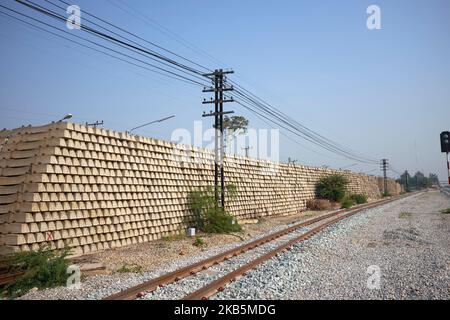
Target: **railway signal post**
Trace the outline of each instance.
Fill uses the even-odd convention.
[[[448,182],[450,186],[450,162],[449,158],[450,146],[450,133],[449,131],[445,131],[440,134],[441,150],[442,153],[446,153],[447,166],[448,176]]]

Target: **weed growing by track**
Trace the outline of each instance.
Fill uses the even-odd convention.
[[[233,216],[217,205],[213,188],[206,188],[202,189],[191,191],[188,197],[188,202],[189,208],[193,216],[193,221],[189,221],[186,223],[190,223],[200,230],[206,233],[225,233],[241,231],[241,227]],[[227,198],[230,199],[236,197],[237,193],[236,187],[232,185],[226,187],[225,193]]]
[[[118,269],[117,270],[118,273],[141,273],[143,270],[142,266],[135,264],[124,264],[123,266]]]
[[[16,281],[6,286],[2,295],[12,298],[23,295],[34,288],[42,289],[65,285],[70,275],[67,273],[68,263],[67,257],[70,253],[70,249],[66,248],[61,250],[54,250],[49,246],[43,246],[36,251],[22,252],[17,252],[11,256],[11,269],[15,272],[23,272],[23,275]]]
[[[412,214],[409,212],[402,212],[399,214],[399,218],[401,219],[405,219],[411,217]]]

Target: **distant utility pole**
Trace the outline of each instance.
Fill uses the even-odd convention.
[[[384,193],[386,196],[387,192],[387,172],[389,164],[388,163],[388,159],[382,159],[381,166],[382,172],[383,170],[384,182]]]
[[[100,125],[103,125],[104,124],[103,119],[101,122],[97,121],[94,123],[90,123],[86,122],[86,126],[93,126],[95,128]]]
[[[296,165],[294,164],[299,160],[294,159],[296,160],[294,160],[289,157],[288,160],[288,164],[289,166],[292,162],[292,165]]]
[[[253,148],[249,146],[246,147],[241,149],[245,150],[245,156],[248,157],[249,157],[249,150]]]
[[[234,71],[225,71],[221,69],[217,69],[212,73],[208,74],[204,74],[204,76],[209,77],[213,81],[214,87],[204,88],[203,92],[214,92],[214,100],[211,98],[208,102],[205,98],[202,104],[214,104],[215,108],[214,113],[212,111],[208,114],[203,113],[203,117],[214,116],[215,120],[214,122],[215,134],[215,172],[214,185],[216,205],[219,201],[219,189],[218,184],[219,176],[220,174],[221,196],[221,204],[222,208],[225,208],[225,192],[224,169],[224,138],[223,133],[224,129],[223,124],[223,115],[234,113],[233,111],[224,112],[223,107],[223,103],[234,102],[233,98],[229,99],[224,99],[224,91],[233,91],[233,86],[226,86],[225,81],[225,75],[234,73]]]
[[[408,191],[408,176],[409,174],[407,169],[405,172],[405,178],[406,182],[405,180],[405,186]]]

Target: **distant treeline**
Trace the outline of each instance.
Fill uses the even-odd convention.
[[[439,180],[437,174],[432,173],[431,172],[427,178],[421,171],[416,172],[414,176],[411,176],[406,170],[400,177],[397,181],[398,182],[405,187],[405,190],[418,189],[422,189],[430,187],[434,185],[439,185]]]

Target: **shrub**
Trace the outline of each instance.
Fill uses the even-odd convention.
[[[445,214],[450,214],[450,208],[448,208],[440,211],[442,212],[440,213]]]
[[[316,186],[316,191],[318,198],[325,199],[332,201],[339,201],[343,199],[345,195],[348,183],[348,179],[345,176],[337,174],[332,174],[334,175],[329,175],[321,178]]]
[[[6,296],[15,297],[26,294],[30,290],[36,287],[40,289],[48,288],[65,285],[70,274],[67,273],[68,264],[67,257],[70,253],[70,249],[66,248],[58,251],[53,249],[49,246],[42,246],[38,251],[18,252],[12,255],[11,260],[11,268],[17,272],[23,272],[23,275],[16,281],[6,286],[5,289]]]
[[[367,196],[363,194],[353,194],[350,196],[353,201],[357,204],[362,204],[367,203]]]
[[[328,200],[324,199],[311,199],[306,202],[306,207],[310,210],[316,211],[329,210],[333,208],[333,204]]]
[[[190,210],[193,214],[194,224],[197,229],[207,233],[224,233],[241,231],[241,227],[233,216],[229,214],[222,208],[217,205],[215,200],[213,188],[207,188],[203,190],[197,190],[190,192],[188,199],[188,203]],[[236,189],[233,185],[226,187],[225,193],[228,198],[233,198],[237,194]]]
[[[341,207],[345,209],[347,209],[353,206],[354,204],[354,202],[352,198],[348,197],[344,197],[343,199],[342,197],[340,204],[341,202]]]

